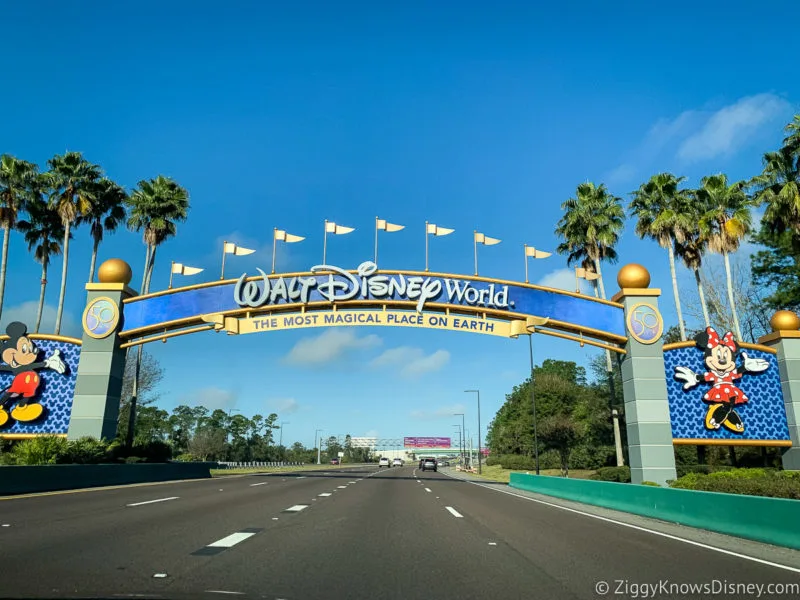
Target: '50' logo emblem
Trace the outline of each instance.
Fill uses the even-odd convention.
[[[663,332],[663,320],[656,308],[648,304],[637,304],[628,310],[626,321],[627,328],[631,336],[637,341],[644,344],[651,344],[656,342],[661,336]]]

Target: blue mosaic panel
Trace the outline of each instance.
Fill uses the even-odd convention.
[[[776,356],[770,353],[753,349],[743,349],[749,357],[763,359],[771,365],[766,371],[755,374],[746,374],[734,384],[749,397],[749,402],[735,406],[736,410],[742,419],[745,429],[743,433],[735,433],[723,427],[717,430],[710,430],[705,427],[705,416],[710,404],[701,400],[705,393],[712,387],[712,383],[703,381],[703,374],[708,370],[704,363],[704,352],[694,347],[672,349],[664,352],[664,358],[672,432],[675,439],[695,439],[724,440],[728,439],[765,440],[790,440]],[[683,390],[684,382],[675,379],[675,366],[687,367],[700,375],[700,384],[688,390]],[[740,355],[736,360],[736,365],[741,365],[743,360]]]
[[[44,406],[44,414],[34,422],[22,423],[10,419],[6,425],[0,428],[0,435],[9,434],[67,434],[73,401],[81,346],[67,342],[33,339],[40,352],[39,361],[51,356],[56,349],[60,350],[61,358],[67,367],[64,374],[48,369],[42,369],[38,371],[41,382],[38,395],[28,402],[38,402]],[[4,390],[10,386],[14,376],[10,373],[0,371],[0,389]]]

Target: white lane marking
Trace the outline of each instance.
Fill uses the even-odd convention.
[[[488,545],[493,546],[497,546],[497,543],[495,542],[489,542]]]
[[[10,524],[2,524],[2,527],[10,527]]]
[[[156,573],[152,576],[155,578],[165,578],[167,577],[167,573]]]
[[[800,568],[793,567],[742,554],[691,540],[628,523],[589,513],[541,500],[520,495],[504,490],[494,488],[484,484],[453,477],[453,478],[497,492],[507,494],[517,498],[542,504],[577,514],[607,522],[681,542],[698,547],[758,563],[793,572],[800,573]],[[706,530],[697,529],[701,532]]]
[[[218,547],[229,548],[257,534],[248,532],[236,532],[208,545],[210,547]]]
[[[273,517],[272,520],[279,520],[279,518],[277,517]]]
[[[348,484],[354,484],[357,482],[355,481],[352,481],[348,482]]]
[[[259,486],[264,485],[269,483],[267,482],[262,482],[258,483],[250,484],[250,487]],[[231,593],[240,593],[238,592],[229,592]],[[229,593],[228,592],[224,592],[227,593]],[[223,592],[218,592],[221,593]]]
[[[231,591],[217,590],[206,590],[206,593],[228,594],[233,595],[243,595],[246,593],[242,592]]]
[[[165,498],[157,499],[153,500],[127,504],[125,506],[132,507],[144,505],[161,502],[173,500],[180,498],[178,497],[169,497]]]
[[[452,507],[448,506],[445,507],[454,517],[459,518],[463,518],[463,515],[461,514]]]
[[[437,499],[441,498],[437,496],[436,499]]]
[[[429,492],[430,494],[431,490],[430,488],[429,488],[424,488],[426,492]]]
[[[309,506],[307,505],[294,505],[284,510],[286,511],[283,512],[299,512],[307,508]]]
[[[317,495],[320,497],[328,497],[332,495],[331,493],[321,493]]]
[[[303,479],[307,477],[305,476],[301,476],[299,477],[295,478],[297,479]]]
[[[222,488],[221,487],[219,490],[220,492],[224,490]]]
[[[341,486],[337,486],[339,490],[340,489],[346,489],[347,486],[343,486],[343,485]]]

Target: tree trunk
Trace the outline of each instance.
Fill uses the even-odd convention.
[[[681,341],[687,341],[686,332],[683,318],[676,273],[675,258],[671,240],[668,249],[669,259],[673,290],[680,333],[681,337]]]
[[[738,316],[735,304],[732,282],[732,278],[730,266],[729,255],[726,251],[723,253],[726,275],[727,289],[729,302],[736,335],[738,342],[742,340],[741,330],[740,328]]]
[[[34,332],[37,333],[39,332],[43,310],[47,283],[47,261],[42,264],[41,286],[40,291],[40,295]]]
[[[150,253],[151,247],[148,243],[146,246],[146,257],[143,269],[143,273],[142,284],[140,288],[140,293],[143,294],[145,293],[145,287],[147,279],[147,273],[150,257]]]
[[[60,335],[61,324],[66,290],[68,266],[69,244],[71,226],[71,222],[64,223],[65,224],[65,231],[63,247],[62,264],[62,276],[60,290],[59,300],[54,331],[56,335]]]
[[[709,316],[708,309],[705,297],[704,290],[700,273],[700,268],[695,269],[694,273],[697,285],[699,298],[703,314],[705,325],[706,327],[710,327],[710,321]]]
[[[6,276],[8,251],[10,235],[10,227],[4,227],[4,235],[2,249],[2,255],[0,258],[0,316],[2,313]]]
[[[606,297],[601,269],[601,264],[600,260],[594,260],[595,269],[599,277],[596,281],[599,287],[600,295],[602,299],[606,299]]]
[[[149,259],[149,263],[147,271],[147,279],[145,287],[145,293],[149,293],[150,289],[153,271],[154,267],[155,257],[157,249],[157,245],[153,245],[150,255]]]
[[[706,465],[706,447],[701,445],[696,446],[697,454],[698,464],[702,465]]]
[[[94,282],[96,263],[99,245],[100,241],[97,239],[94,240],[93,248],[92,257],[91,255],[90,272],[89,280],[90,283]]]

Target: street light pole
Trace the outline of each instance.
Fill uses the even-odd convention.
[[[315,442],[318,447],[317,460],[317,465],[321,465],[321,438],[318,436],[319,432],[324,431],[323,429],[316,429],[315,432]]]
[[[481,455],[482,451],[481,434],[481,428],[480,405],[480,390],[465,390],[465,393],[477,393],[478,424],[478,473],[481,474],[482,472],[482,464]]]
[[[283,429],[285,424],[291,424],[288,422],[281,422],[280,427],[280,437],[279,446],[283,447],[282,440],[283,433]]]
[[[462,446],[462,438],[461,425],[457,424],[452,425],[457,428],[458,428],[458,442],[459,454],[462,454],[462,459],[463,461]]]
[[[463,444],[462,447],[462,459],[466,467],[466,460],[465,453],[466,441],[464,437],[464,432],[466,431],[465,426],[465,422],[464,413],[454,413],[454,416],[462,416],[462,429],[461,427]]]

